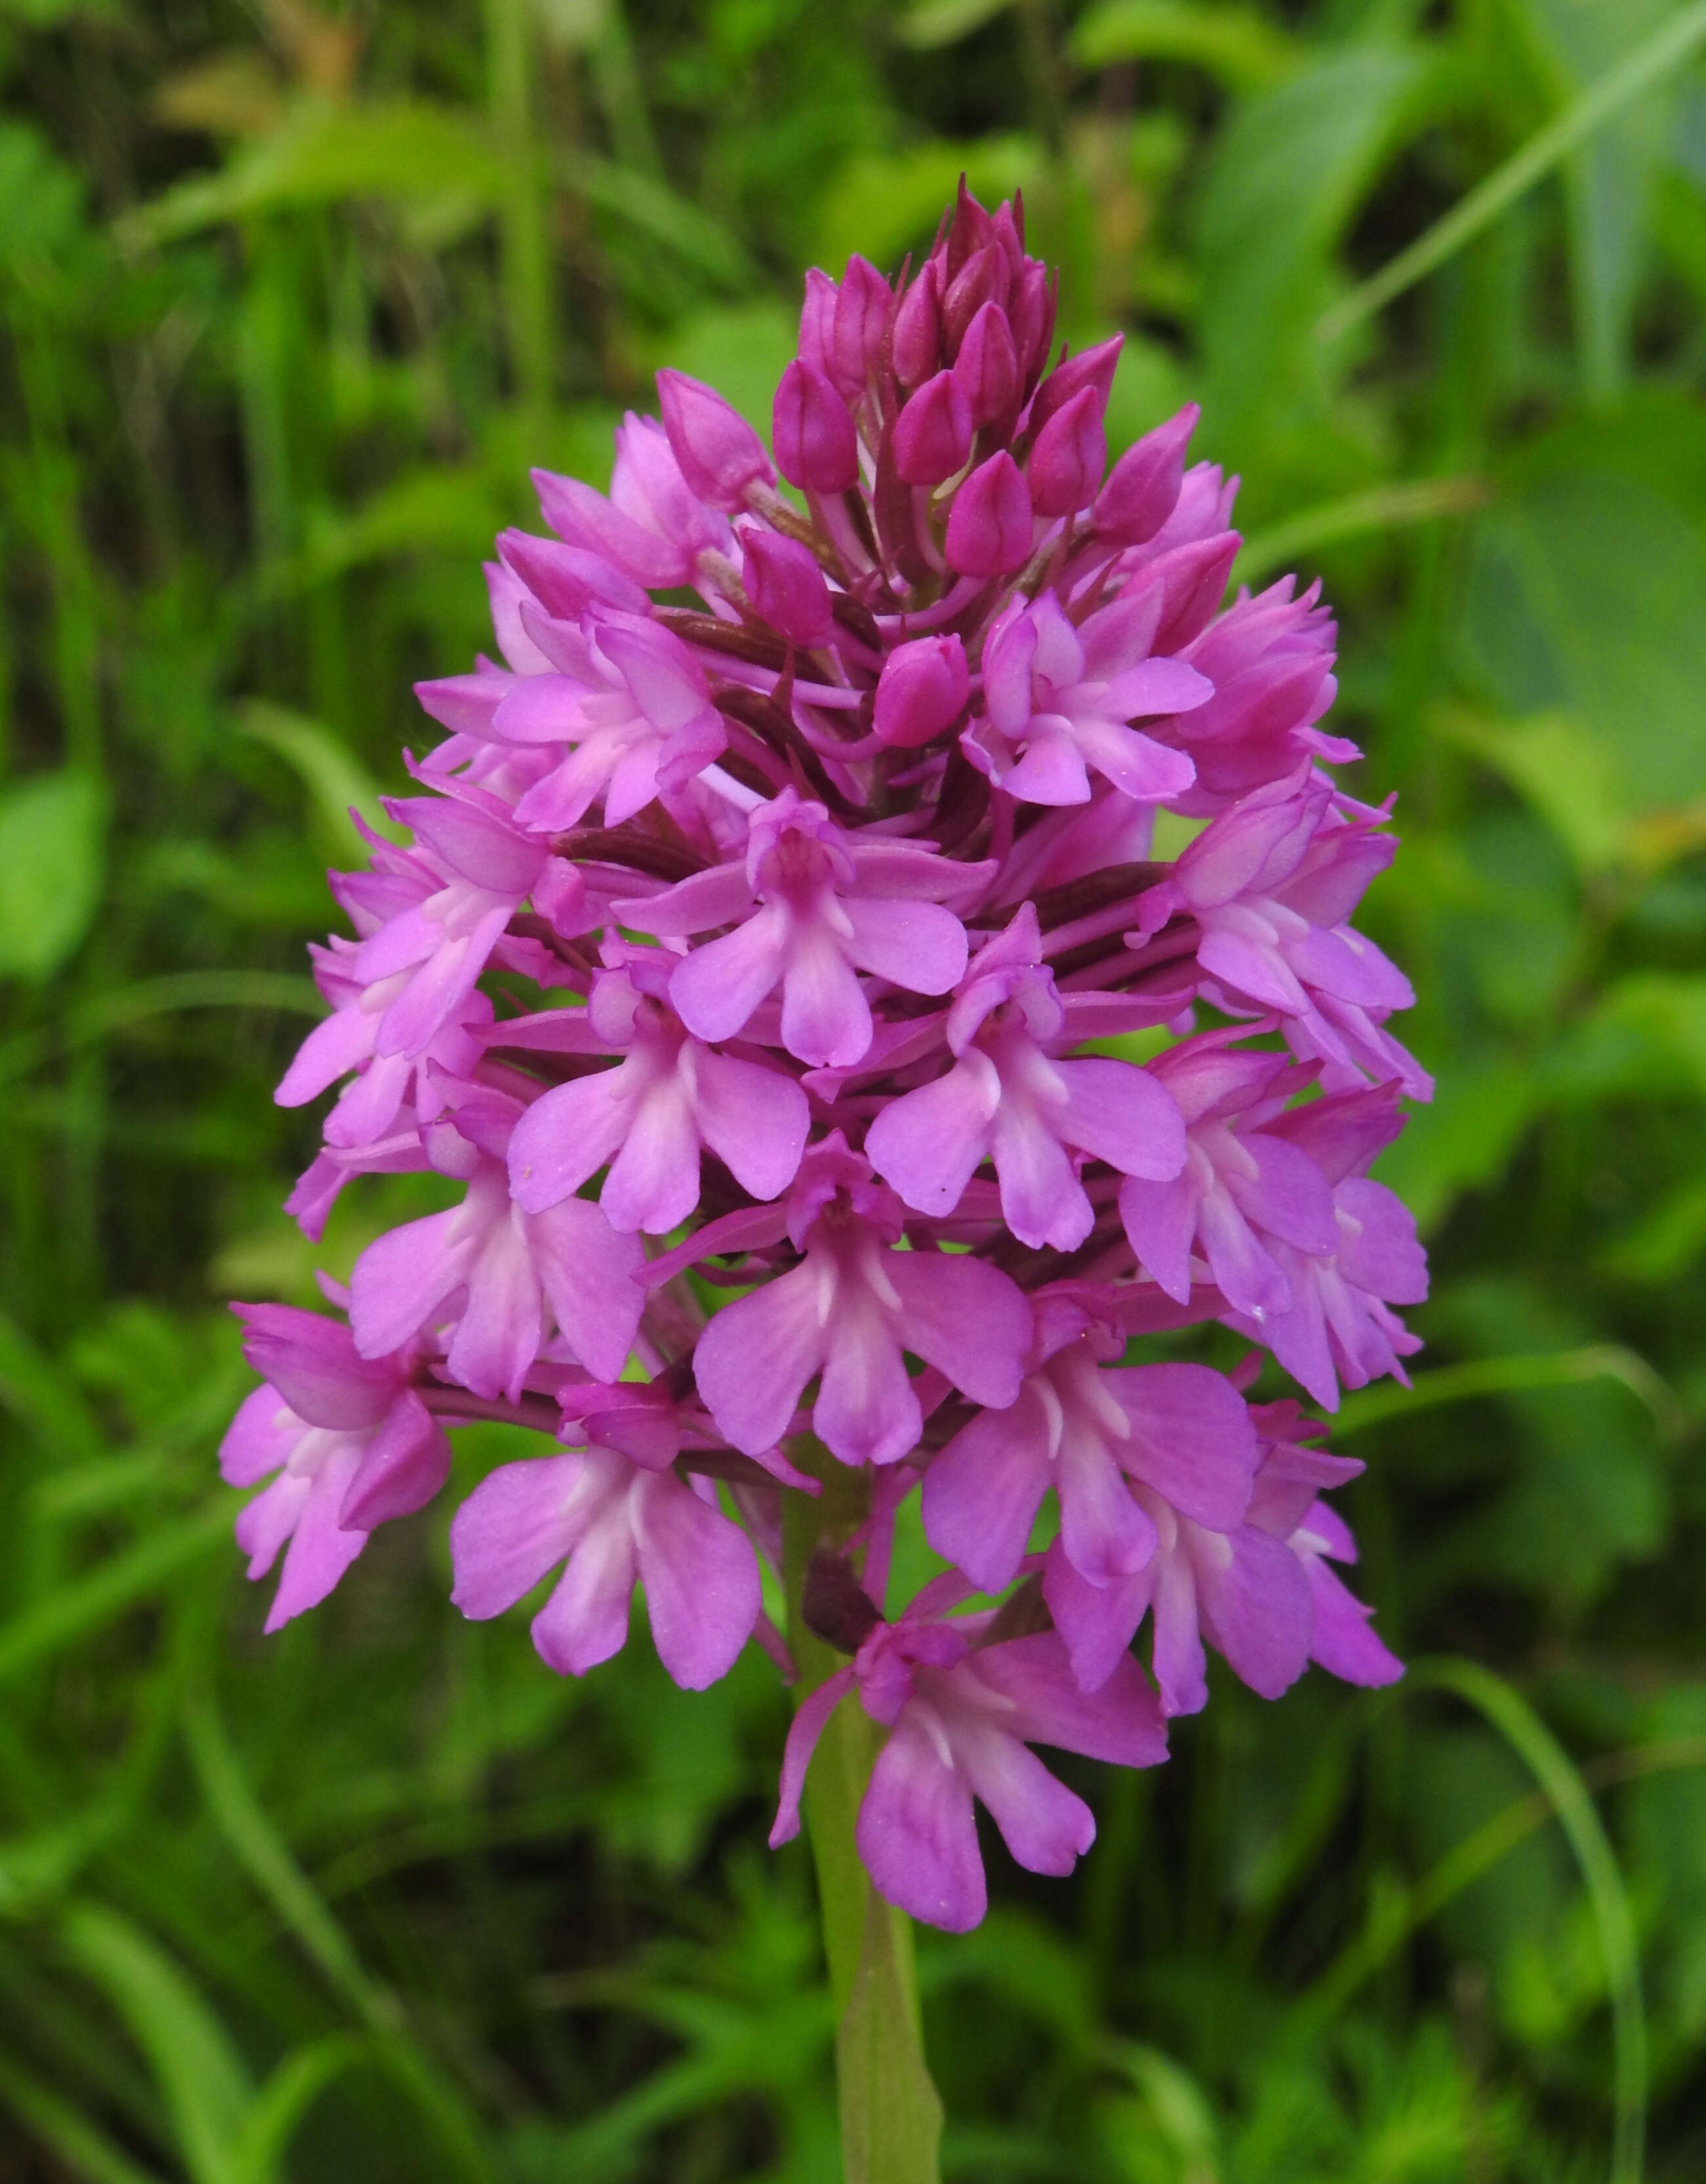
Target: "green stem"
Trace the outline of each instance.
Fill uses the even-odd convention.
[[[925,2061],[910,1919],[876,1895],[857,1854],[856,1834],[858,1813],[881,1741],[878,1729],[850,1696],[837,1709],[820,1739],[807,1781],[804,1809],[818,1880],[824,1943],[837,2020],[837,2070],[845,2184],[938,2184],[942,2109]],[[784,1542],[789,1643],[799,1673],[795,1698],[806,1696],[845,1662],[804,1624],[801,1604],[806,1568],[819,1542],[845,1538],[863,1515],[864,1479],[809,1443],[793,1451],[794,1462],[824,1482],[821,1498],[784,1491]]]

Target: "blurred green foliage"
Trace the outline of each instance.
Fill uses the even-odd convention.
[[[412,677],[460,670],[483,638],[480,558],[538,461],[603,481],[611,420],[666,359],[717,382],[763,421],[806,265],[920,246],[961,169],[991,198],[1021,183],[1074,342],[1124,326],[1118,437],[1201,395],[1203,448],[1243,472],[1252,566],[1322,574],[1343,618],[1342,723],[1367,745],[1366,794],[1399,791],[1405,850],[1371,911],[1422,996],[1408,1033],[1441,1087],[1384,1169],[1422,1214],[1438,1274],[1418,1388],[1352,1400],[1342,1441],[1371,1464],[1350,1498],[1385,1634],[1411,1653],[1472,1656],[1371,1701],[1315,1677],[1271,1708],[1226,1680],[1158,1779],[1073,1777],[1097,1800],[1102,1838],[1072,1886],[1031,1883],[993,1853],[997,1908],[978,1935],[924,1951],[925,2007],[953,2177],[1131,2184],[1561,2184],[1636,2169],[1644,2039],[1654,2180],[1706,2172],[1706,88],[1701,10],[1644,0],[483,0],[321,11],[313,0],[7,0],[0,8],[0,2176],[9,2184],[832,2181],[830,2026],[804,1854],[761,1850],[786,1704],[761,1661],[704,1697],[676,1693],[642,1642],[584,1687],[548,1674],[515,1626],[466,1626],[448,1608],[442,1520],[386,1528],[337,1598],[272,1641],[238,1572],[211,1452],[245,1381],[224,1295],[311,1297],[419,1186],[382,1183],[310,1253],[276,1212],[314,1128],[269,1093],[314,1004],[301,947],[327,922],[321,866],[351,854],[348,807],[402,784]],[[1360,285],[1430,235],[1402,293]],[[1659,57],[1608,117],[1606,86],[1643,53]]]

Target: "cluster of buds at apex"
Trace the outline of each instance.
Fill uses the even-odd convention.
[[[785,1498],[838,1485],[804,1615],[849,1660],[802,1703],[784,1759],[777,1841],[792,1833],[810,1752],[833,1706],[858,1704],[886,1734],[857,1830],[877,1888],[917,1916],[962,1928],[986,1902],[975,1803],[1032,1870],[1065,1873],[1094,1836],[1093,1814],[1035,1756],[1040,1744],[1135,1766],[1164,1759],[1168,1721],[1205,1703],[1207,1652],[1269,1698],[1315,1663],[1365,1685],[1400,1673],[1338,1574],[1355,1548],[1328,1496],[1360,1468],[1319,1448],[1325,1421],[1251,1394],[1258,1368],[1290,1375],[1325,1412],[1418,1346],[1398,1312],[1425,1295],[1426,1265],[1405,1207],[1369,1170],[1430,1083],[1390,1028],[1412,989],[1350,919],[1394,850],[1386,816],[1337,785],[1331,617],[1290,580],[1228,599],[1235,484],[1189,454],[1194,407],[1107,460],[1118,338],[1051,363],[1056,295],[1012,204],[989,213],[962,187],[928,257],[893,281],[863,259],[807,280],[799,349],[775,393],[772,447],[711,387],[661,373],[661,417],[622,421],[610,492],[538,473],[546,537],[505,532],[488,573],[498,656],[419,688],[443,739],[411,766],[418,793],[387,805],[411,837],[332,883],[354,930],[314,952],[328,1009],[278,1089],[295,1106],[341,1088],[290,1207],[314,1237],[353,1178],[429,1173],[455,1202],[374,1238],[324,1314],[248,1307],[248,1357],[261,1375],[222,1451],[253,1576],[284,1560],[270,1625],[323,1601],[379,1523],[412,1518],[444,1488],[458,1427],[494,1418],[537,1430],[544,1450],[477,1483],[449,1526],[456,1606],[480,1618],[534,1601],[534,1645],[559,1673],[583,1674],[627,1643],[637,1595],[668,1674],[699,1690],[755,1641],[789,1673],[789,1639],[764,1614],[764,1565],[780,1574]],[[952,1567],[909,1601],[889,1580],[903,1522]],[[1252,1349],[1235,1373],[1176,1351],[1192,1329],[1234,1330]],[[1188,847],[1157,859],[1157,816],[1190,822]]]

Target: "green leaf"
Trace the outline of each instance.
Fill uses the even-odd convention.
[[[112,1622],[135,1604],[149,1597],[217,1545],[229,1548],[231,1510],[224,1501],[192,1518],[159,1526],[128,1548],[95,1565],[87,1574],[64,1582],[45,1598],[0,1625],[0,1683],[8,1680]]]
[[[141,2167],[86,2119],[78,2109],[8,2059],[0,2056],[0,2097],[33,2133],[82,2184],[160,2184],[156,2172]]]
[[[70,956],[86,933],[98,905],[103,877],[106,800],[102,784],[87,774],[68,770],[33,777],[0,793],[0,975],[46,979]]]
[[[1204,285],[1200,329],[1208,377],[1206,407],[1222,440],[1242,432],[1258,408],[1292,390],[1309,363],[1309,326],[1320,305],[1330,254],[1366,189],[1407,131],[1420,125],[1433,71],[1427,55],[1413,47],[1375,45],[1334,51],[1239,109],[1222,135],[1211,159],[1200,207],[1197,259]]]
[[[1301,58],[1296,43],[1257,8],[1235,4],[1206,8],[1186,0],[1101,0],[1079,20],[1068,40],[1070,55],[1082,68],[1096,69],[1132,60],[1163,59],[1195,64],[1239,91],[1265,89],[1296,70]]]
[[[1619,474],[1614,444],[1602,470],[1564,466],[1521,487],[1476,521],[1457,635],[1465,670],[1513,716],[1563,712],[1600,749],[1594,774],[1618,780],[1617,805],[1631,812],[1693,800],[1706,777],[1706,621],[1698,607],[1706,588],[1706,510],[1697,515],[1634,475]],[[1600,854],[1604,845],[1569,814],[1572,788],[1554,788],[1548,815],[1578,846]],[[1524,766],[1521,733],[1507,749],[1511,766]]]
[[[184,182],[125,218],[115,231],[123,247],[137,249],[256,214],[365,198],[408,201],[441,199],[448,188],[487,209],[503,203],[510,186],[505,169],[477,122],[454,109],[417,99],[355,106],[299,105],[274,134],[241,151],[219,175]]]
[[[68,1908],[62,1923],[62,1937],[70,1961],[104,1991],[150,2064],[164,2097],[182,2157],[194,2184],[239,2184],[234,2149],[252,2097],[248,2074],[223,2025],[183,1971],[140,1927],[109,1907],[87,1902]]]
[[[1457,713],[1440,724],[1445,735],[1503,776],[1547,820],[1583,874],[1603,873],[1623,861],[1630,850],[1634,816],[1625,774],[1609,740],[1596,735],[1568,714],[1550,711],[1517,721],[1493,722]]]

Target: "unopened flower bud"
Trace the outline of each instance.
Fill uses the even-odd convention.
[[[850,258],[837,294],[832,346],[826,365],[837,387],[850,402],[864,390],[868,374],[879,358],[893,299],[889,284],[870,262],[856,254]]]
[[[798,350],[802,361],[820,370],[827,370],[833,344],[834,316],[838,298],[837,285],[820,269],[811,269],[806,275]]]
[[[1005,307],[1011,290],[1008,265],[998,245],[992,242],[970,259],[945,292],[942,309],[944,354],[951,359],[956,358],[968,326],[985,303],[991,302]]]
[[[1097,387],[1086,385],[1050,418],[1035,437],[1028,467],[1031,499],[1037,512],[1048,517],[1070,515],[1088,505],[1096,497],[1107,462],[1103,418],[1105,398]]]
[[[883,669],[875,697],[874,725],[876,733],[889,746],[918,748],[951,726],[963,710],[969,695],[969,673],[960,638],[930,636],[901,644],[890,655]]]
[[[1157,534],[1173,512],[1180,494],[1186,448],[1201,413],[1194,402],[1142,437],[1118,459],[1095,504],[1091,518],[1096,532],[1110,543],[1122,548],[1146,543]]]
[[[832,633],[833,618],[829,593],[824,577],[810,551],[804,544],[755,525],[743,532],[743,580],[753,610],[781,636],[795,644],[810,649],[825,643]]]
[[[672,451],[689,489],[700,499],[727,512],[742,507],[749,486],[772,482],[775,472],[759,435],[716,390],[679,371],[666,370],[658,372],[657,380],[664,426]]]
[[[939,368],[941,337],[939,267],[935,260],[928,260],[907,288],[896,314],[891,353],[895,370],[902,387],[919,387]]]
[[[943,268],[946,281],[951,284],[970,257],[992,240],[995,231],[992,217],[971,193],[963,174],[960,177],[957,198],[943,252]]]
[[[1086,386],[1097,388],[1105,408],[1124,337],[1118,334],[1075,356],[1066,358],[1039,387],[1027,423],[1034,438],[1050,418]]]
[[[788,481],[802,489],[828,494],[850,489],[858,480],[857,441],[851,414],[830,380],[822,370],[796,359],[787,366],[778,388],[773,407],[773,437],[778,465]]]
[[[1007,313],[1023,390],[1034,387],[1047,359],[1055,321],[1056,292],[1042,262],[1033,260],[1028,262]]]
[[[970,453],[973,430],[971,413],[964,393],[950,370],[938,372],[912,396],[901,410],[894,428],[894,454],[898,476],[908,484],[928,487],[941,483],[962,466]]]
[[[973,471],[956,492],[947,528],[945,553],[951,567],[964,575],[982,578],[1009,574],[1023,567],[1031,551],[1033,530],[1031,493],[1010,454],[1001,449]]]
[[[967,328],[953,366],[954,375],[966,393],[973,426],[980,428],[1016,410],[1019,389],[1019,370],[1012,337],[1005,311],[991,300],[982,305]]]

